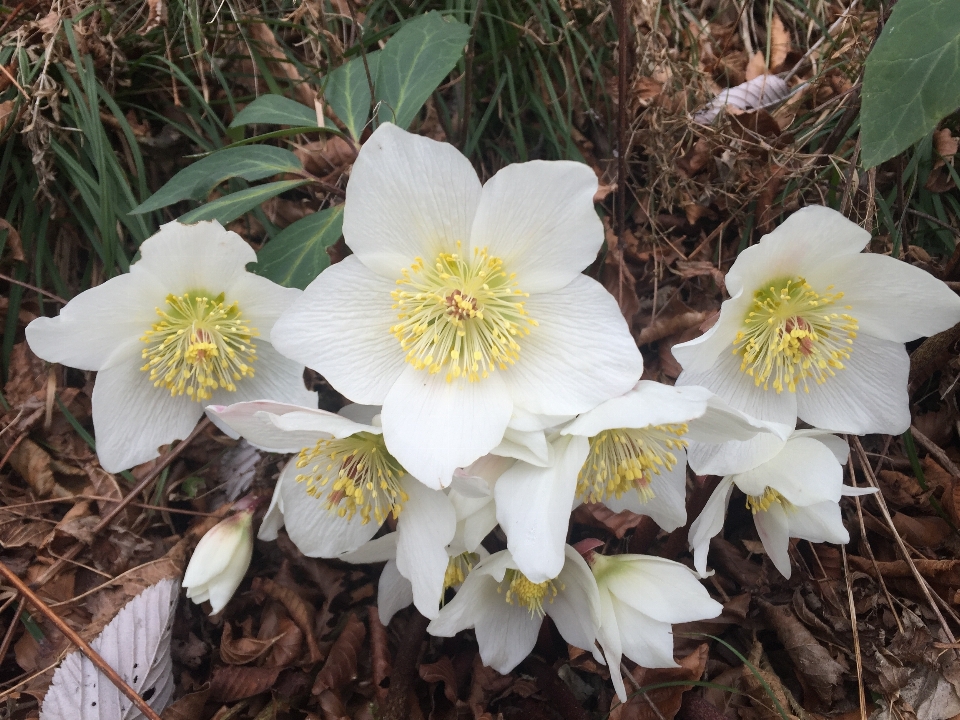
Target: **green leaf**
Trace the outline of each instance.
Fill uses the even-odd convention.
[[[214,153],[201,159],[180,171],[153,195],[130,212],[130,214],[143,214],[187,199],[202,200],[212,189],[225,180],[238,177],[249,181],[258,180],[278,174],[290,172],[299,173],[304,169],[295,154],[285,149],[264,145],[229,148]]]
[[[267,94],[257,98],[238,113],[229,127],[233,128],[256,123],[314,127],[318,127],[316,110],[281,95]]]
[[[362,57],[358,57],[337,68],[328,75],[324,91],[324,97],[338,117],[346,126],[352,136],[358,140],[369,117],[371,105],[370,85]],[[366,55],[371,79],[377,79],[380,50]]]
[[[861,111],[861,155],[864,168],[873,167],[898,154],[934,130],[938,122],[960,106],[960,4],[955,0],[900,0],[895,6],[873,50],[866,60]]]
[[[342,236],[342,205],[318,212],[298,220],[279,233],[260,250],[254,272],[283,286],[303,289],[319,275],[331,262],[326,250]]]
[[[249,188],[217,199],[188,212],[178,218],[179,222],[187,224],[216,219],[222,224],[230,222],[269,199],[284,192],[309,182],[309,180],[287,180],[273,182]]]
[[[393,122],[401,128],[407,128],[428,98],[455,66],[462,55],[470,34],[470,27],[460,22],[445,20],[437,11],[431,11],[405,23],[381,50],[375,87],[376,98],[381,104],[377,119],[381,122]]]

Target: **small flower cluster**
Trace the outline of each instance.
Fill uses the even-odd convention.
[[[721,529],[734,485],[743,493],[772,564],[790,576],[789,538],[846,543],[839,498],[863,492],[842,482],[848,446],[833,433],[901,433],[909,427],[906,342],[960,322],[960,298],[923,271],[885,256],[861,253],[870,235],[832,210],[808,206],[740,255],[725,278],[731,296],[706,334],[673,349],[684,370],[674,387],[640,379],[644,363],[615,300],[583,272],[599,251],[604,231],[593,205],[596,175],[582,163],[537,161],[507,166],[484,185],[457,149],[384,124],[366,141],[353,167],[344,208],[344,237],[353,254],[325,271],[303,292],[285,289],[245,271],[254,254],[240,238],[212,223],[167,226],[145,243],[131,271],[77,297],[55,319],[39,318],[26,331],[32,348],[45,359],[99,371],[93,398],[98,450],[104,468],[115,471],[157,456],[157,446],[187,435],[204,409],[217,427],[266,451],[290,454],[258,534],[274,540],[282,526],[303,554],[357,563],[386,562],[378,590],[383,622],[410,603],[431,620],[428,632],[443,637],[474,627],[483,662],[505,674],[531,652],[546,614],[567,641],[609,665],[617,693],[625,699],[621,657],[648,667],[674,666],[672,624],[716,617],[722,611],[697,578],[706,576],[709,542]],[[668,532],[686,525],[687,465],[697,474],[723,477],[689,532],[694,568],[653,556],[600,554],[598,542],[567,544],[571,511],[582,502],[647,515]],[[249,509],[201,541],[186,577],[191,596],[220,609],[235,590],[250,559]],[[316,370],[352,403],[336,414],[321,410],[299,380],[303,365]],[[491,554],[483,543],[499,525],[507,547]]]

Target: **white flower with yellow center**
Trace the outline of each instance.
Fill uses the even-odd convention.
[[[246,265],[257,260],[255,252],[237,234],[224,230],[215,220],[186,226],[171,221],[140,246],[141,259],[130,266],[130,270],[74,297],[55,318],[37,318],[25,330],[30,349],[42,359],[85,370],[98,371],[92,399],[97,451],[102,467],[113,473],[158,457],[158,447],[188,436],[208,404],[270,398],[299,405],[316,406],[317,396],[303,387],[303,365],[279,355],[268,340],[277,317],[300,295],[300,290],[283,287],[246,271]]]
[[[544,616],[549,615],[565,640],[572,645],[592,652],[599,662],[604,662],[595,645],[600,618],[600,600],[596,582],[586,563],[576,550],[566,545],[565,564],[557,577],[540,582],[533,582],[518,569],[508,551],[502,551],[488,557],[475,566],[467,576],[453,600],[446,604],[428,627],[428,632],[434,636],[451,637],[462,630],[474,627],[482,661],[502,674],[510,673],[533,650]]]
[[[628,554],[609,556],[588,552],[588,561],[598,586],[600,601],[600,621],[597,639],[603,650],[615,689],[622,702],[626,702],[627,696],[620,669],[621,657],[625,656],[644,668],[675,667],[672,625],[718,617],[722,611],[722,605],[712,599],[691,570],[679,563],[658,557]]]
[[[673,347],[673,353],[684,368],[676,384],[705,386],[740,411],[759,419],[795,426],[797,417],[813,426],[851,433],[903,433],[910,425],[907,391],[909,359],[902,343],[948,329],[960,321],[960,298],[937,279],[922,270],[884,255],[861,253],[871,234],[834,211],[818,205],[799,210],[771,233],[739,255],[725,278],[731,298],[723,303],[717,323],[701,337]],[[761,445],[771,439],[761,437],[751,443]]]
[[[428,488],[408,474],[386,448],[378,421],[379,407],[348,405],[337,414],[266,401],[208,407],[210,417],[244,437],[251,445],[270,452],[297,453],[283,468],[258,536],[262,540],[274,540],[283,525],[290,538],[305,556],[332,558],[357,550],[371,539],[390,515],[397,521],[397,564],[401,573],[413,583],[414,596],[424,598],[418,605],[426,615],[441,593],[436,578],[443,578],[448,562],[447,548],[454,536],[457,520],[455,510],[444,493]]]
[[[734,487],[739,488],[744,494],[766,553],[777,569],[786,577],[790,578],[789,538],[793,537],[815,542],[848,543],[849,535],[842,521],[839,502],[842,496],[869,494],[875,491],[870,488],[855,488],[844,485],[842,464],[847,461],[848,447],[841,438],[820,430],[796,430],[773,457],[746,471],[724,477],[689,530],[689,542],[693,551],[695,567],[701,575],[705,575],[710,540],[722,530],[727,507]]]
[[[248,506],[230,517],[218,523],[201,538],[186,568],[183,584],[189,598],[198,604],[209,601],[211,605],[211,614],[218,614],[229,601],[242,581],[252,559],[253,541],[251,526],[254,509]]]
[[[281,319],[270,336],[282,352],[320,372],[337,390],[355,402],[382,406],[383,434],[395,457],[422,482],[435,489],[449,484],[455,468],[466,466],[498,445],[515,408],[537,414],[574,415],[631,388],[642,372],[642,359],[614,299],[600,284],[580,272],[593,261],[603,241],[603,229],[592,202],[598,181],[590,168],[580,163],[535,161],[506,167],[482,186],[470,162],[453,147],[382,124],[364,144],[352,169],[344,209],[344,239],[354,254],[324,271]]]

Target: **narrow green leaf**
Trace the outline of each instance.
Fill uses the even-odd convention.
[[[370,85],[362,57],[358,57],[337,68],[328,75],[324,91],[324,97],[338,117],[346,126],[353,138],[358,139],[369,117],[371,105]],[[371,78],[376,80],[378,71],[380,50],[366,55]]]
[[[316,110],[282,95],[268,94],[257,98],[238,113],[229,127],[233,128],[256,123],[314,127],[318,127]]]
[[[342,234],[343,205],[321,211],[300,219],[283,230],[260,250],[254,272],[283,286],[303,289],[319,275],[331,263],[326,249],[335,244]]]
[[[286,191],[307,183],[310,180],[286,180],[273,182],[249,188],[217,199],[188,212],[178,218],[179,222],[187,224],[216,219],[222,224],[229,222],[258,206],[263,202]]]
[[[865,65],[861,115],[861,157],[864,168],[873,167],[896,155],[934,130],[938,122],[960,106],[960,4],[955,0],[900,0],[896,5]]]
[[[437,11],[431,11],[405,23],[385,45],[379,58],[377,79],[375,85],[376,98],[381,104],[378,116],[379,122],[393,122],[403,128],[407,128],[428,98],[455,66],[462,55],[470,34],[470,27],[460,22],[445,20]]]
[[[237,177],[252,181],[287,172],[300,173],[303,169],[298,157],[286,149],[263,145],[259,146],[246,146],[221,150],[201,159],[180,171],[153,195],[129,213],[140,214],[152,211],[186,199],[202,200],[212,189],[225,180]]]

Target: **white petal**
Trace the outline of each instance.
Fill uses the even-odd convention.
[[[484,587],[486,592],[475,625],[476,636],[481,658],[484,664],[495,669],[502,674],[507,674],[526,658],[534,648],[542,621],[541,617],[531,614],[525,606],[512,605],[506,602],[504,593],[497,593],[495,584],[487,583]]]
[[[159,447],[184,438],[191,432],[202,414],[202,406],[185,395],[173,397],[167,389],[154,387],[148,373],[140,370],[140,358],[132,362],[128,362],[102,370],[97,375],[92,398],[92,411],[98,456],[102,467],[109,472],[115,473],[153,459],[159,456]]]
[[[497,593],[497,581],[485,574],[479,573],[475,570],[469,574],[451,602],[445,604],[436,617],[430,623],[427,629],[430,634],[436,637],[452,637],[462,630],[474,627],[478,617],[481,613],[481,606],[489,597],[491,591],[503,603],[503,595]]]
[[[245,439],[252,445],[267,452],[286,453],[299,452],[302,448],[311,447],[322,437],[329,437],[329,434],[321,434],[312,429],[300,430],[281,430],[271,418],[302,410],[300,406],[264,400],[235,403],[229,406],[215,405],[207,405],[206,413],[221,427],[225,426]]]
[[[243,538],[242,533],[228,525],[218,524],[202,536],[194,550],[184,574],[183,583],[185,587],[206,584],[220,575],[226,570],[232,557],[243,547]]]
[[[838,462],[842,465],[846,464],[850,454],[850,450],[846,440],[842,438],[832,434],[828,431],[818,428],[796,429],[792,434],[793,438],[800,437],[807,437],[812,438],[822,443],[828,447],[834,455]]]
[[[621,394],[633,387],[642,373],[642,359],[615,300],[599,283],[581,274],[564,288],[555,292],[530,296],[526,306],[529,315],[540,324],[520,340],[520,356],[516,363],[501,373],[517,406],[530,412],[549,415],[575,414],[591,409],[601,402]]]
[[[621,428],[642,428],[654,425],[677,424],[686,423],[701,416],[707,411],[708,403],[712,393],[704,388],[694,386],[688,387],[674,387],[651,381],[640,381],[635,387],[623,395],[608,400],[580,415],[561,430],[562,434],[574,434],[592,437],[605,430]]]
[[[678,454],[678,462],[672,470],[664,470],[659,474],[652,475],[650,489],[654,496],[645,503],[635,491],[627,491],[621,498],[610,497],[603,501],[605,505],[616,512],[626,510],[651,517],[663,530],[670,532],[686,524],[686,463],[683,451]]]
[[[497,518],[508,538],[508,548],[517,566],[531,581],[536,583],[557,577],[564,565],[567,529],[574,498],[577,475],[589,451],[588,439],[577,436],[563,436],[554,443],[555,460],[553,465],[544,468],[519,462],[501,476],[495,487]]]
[[[470,232],[481,193],[481,185],[470,162],[452,145],[408,133],[386,122],[378,128],[363,145],[350,173],[344,208],[343,232],[345,241],[363,264],[392,283],[420,256],[428,263],[435,260],[440,251],[456,252],[456,242],[461,240],[464,251],[469,248]]]
[[[509,427],[504,431],[504,436],[500,443],[490,451],[490,455],[521,460],[530,464],[542,466],[549,464],[550,460],[549,447],[543,430],[533,431],[520,431]]]
[[[453,538],[456,528],[456,515],[453,506],[443,492],[428,488],[412,477],[406,476],[401,484],[409,499],[404,504],[397,523],[397,566],[400,573],[412,582],[414,602],[421,613],[428,618],[436,618],[443,591],[444,578],[449,559],[446,548]]]
[[[133,267],[149,272],[159,280],[167,293],[180,294],[189,291],[204,291],[215,296],[232,286],[238,276],[246,272],[246,265],[256,261],[256,253],[237,233],[225,230],[216,220],[184,225],[176,221],[162,225],[158,233],[144,241],[140,247],[141,258]]]
[[[728,284],[732,297],[722,303],[719,318],[703,335],[683,343],[678,343],[671,348],[671,353],[687,373],[705,373],[726,354],[731,352],[736,336],[742,325],[754,296],[741,290],[735,294]],[[687,385],[696,385],[696,382],[688,382]]]
[[[786,509],[790,537],[795,537],[813,542],[831,542],[845,544],[849,541],[849,535],[843,523],[839,503],[829,501],[805,507],[797,507]]]
[[[688,541],[694,556],[694,564],[698,573],[704,578],[707,573],[707,556],[711,539],[722,531],[724,521],[729,500],[734,487],[732,477],[725,477],[711,495],[700,514],[691,524],[688,534]]]
[[[465,551],[475,552],[483,540],[497,525],[496,506],[494,502],[490,501],[467,518],[462,523],[462,543]]]
[[[254,364],[254,375],[237,381],[235,391],[231,392],[221,388],[213,392],[213,397],[203,405],[213,404],[222,405],[238,402],[270,399],[279,402],[314,408],[318,405],[318,396],[316,392],[306,389],[303,380],[303,364],[281,355],[269,342],[258,342],[257,347],[257,360]]]
[[[266,512],[258,531],[257,538],[264,541],[276,541],[280,530],[284,524],[282,493],[279,480],[274,489],[270,504]]]
[[[843,297],[838,306],[851,306],[846,311],[858,321],[860,333],[886,340],[902,343],[941,332],[960,322],[960,297],[943,283],[924,270],[887,256],[865,253],[838,259],[820,272],[807,278],[820,293],[829,285],[834,285],[832,292],[843,292]]]
[[[286,528],[289,537],[303,554],[309,557],[334,558],[357,549],[369,540],[379,530],[376,522],[362,523],[358,513],[350,519],[339,516],[336,510],[327,510],[326,494],[318,498],[306,493],[306,482],[297,482],[295,478],[299,472],[295,458],[286,465],[277,483],[283,495],[283,509]]]
[[[302,293],[300,289],[284,287],[268,279],[249,272],[244,272],[236,277],[224,291],[226,304],[237,302],[243,318],[248,324],[259,332],[261,338],[268,339],[274,324],[280,316]]]
[[[855,340],[850,358],[843,363],[845,367],[820,385],[812,385],[809,393],[797,392],[800,418],[813,426],[839,432],[858,434],[900,434],[909,428],[911,420],[907,387],[910,364],[908,354],[901,343],[874,338],[861,333]]]
[[[565,549],[566,562],[557,579],[559,592],[551,602],[544,603],[544,608],[565,640],[576,647],[591,651],[597,656],[595,644],[600,621],[600,598],[596,580],[586,563],[576,550],[567,545]]]
[[[282,415],[272,415],[268,416],[269,421],[279,429],[289,432],[301,432],[306,431],[342,439],[358,433],[366,433],[376,435],[382,434],[382,430],[376,427],[356,422],[341,415],[321,410],[299,408]]]
[[[323,271],[294,302],[275,324],[270,336],[271,341],[280,353],[321,373],[331,385],[354,402],[377,405],[382,403],[387,393],[406,365],[400,343],[390,334],[390,329],[397,319],[390,294],[395,288],[395,282],[381,278],[368,269],[356,258],[351,256]]]
[[[393,616],[399,611],[413,603],[413,591],[411,583],[398,572],[396,562],[391,560],[387,562],[382,571],[378,585],[378,610],[381,623],[385,626],[389,624]]]
[[[765,551],[775,566],[785,578],[789,579],[791,575],[791,564],[789,556],[789,522],[781,503],[772,503],[768,510],[757,512],[754,516],[754,521],[761,541]]]
[[[775,433],[762,433],[748,441],[730,441],[723,443],[708,443],[690,442],[687,451],[688,463],[697,475],[726,475],[743,472],[755,468],[776,455],[781,449],[786,441]]]
[[[597,634],[597,640],[601,645],[616,693],[622,702],[626,702],[627,696],[620,668],[622,653],[622,646],[621,635],[611,596],[604,588],[600,588],[599,596],[600,600],[601,619]]]
[[[802,436],[790,439],[778,455],[767,462],[750,471],[732,476],[737,487],[747,495],[760,496],[768,486],[780,493],[791,503],[798,506],[806,506],[825,501],[839,502],[843,480],[843,470],[830,448],[816,439]]]
[[[759,433],[773,433],[786,440],[793,428],[787,425],[759,420],[731,407],[715,394],[709,400],[706,412],[700,417],[690,420],[687,438],[694,441],[709,443],[718,443],[749,440]]]
[[[246,542],[235,552],[230,555],[228,565],[220,576],[208,584],[209,597],[208,598],[211,605],[211,614],[216,614],[222,610],[232,597],[242,581],[250,564],[253,550],[253,542]]]
[[[691,570],[682,564],[662,558],[643,555],[620,555],[611,557],[608,572],[601,572],[598,579],[616,598],[653,619],[668,623],[681,623],[717,617],[722,611],[722,606],[711,598],[706,590]]]
[[[408,365],[390,390],[384,402],[381,417],[384,438],[388,448],[405,469],[429,487],[438,488],[449,485],[455,469],[469,464],[488,452],[500,442],[510,417],[512,404],[499,372],[473,384],[464,380],[447,382],[443,373],[431,374]]]
[[[612,602],[621,630],[624,655],[643,667],[651,668],[666,667],[678,667],[673,658],[673,637],[671,624],[653,619],[613,597]]]
[[[472,248],[487,249],[490,255],[503,258],[505,271],[515,275],[520,290],[532,294],[559,290],[570,282],[595,259],[603,241],[604,230],[593,203],[598,184],[596,174],[585,164],[567,161],[533,161],[508,165],[495,174],[483,187],[471,234]]]
[[[39,317],[26,327],[26,337],[31,350],[40,358],[84,370],[98,370],[123,362],[136,362],[145,346],[139,339],[157,320],[156,309],[165,305],[166,291],[153,276],[143,272],[130,272],[113,278],[79,294],[64,306],[56,318]]]
[[[338,560],[354,564],[370,564],[395,560],[397,555],[398,533],[394,531],[369,541],[354,551],[338,556]]]

